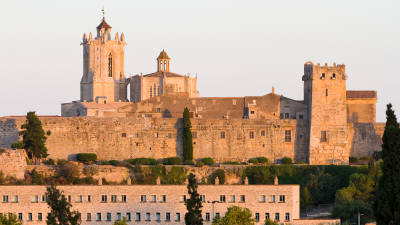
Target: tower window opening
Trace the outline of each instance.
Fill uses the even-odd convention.
[[[334,72],[332,75],[332,79],[336,79],[336,74]]]
[[[156,84],[154,84],[153,88],[154,92],[154,96],[157,96],[156,93],[157,95],[156,90]]]
[[[320,79],[325,79],[325,75],[326,77],[325,73],[322,73]]]
[[[321,137],[320,142],[327,142],[328,141],[327,138],[327,131],[321,131]]]
[[[150,99],[152,96],[152,87],[150,87]]]
[[[112,77],[113,76],[112,73],[112,68],[113,70],[112,65],[112,56],[111,52],[108,56],[108,77]]]
[[[326,93],[325,93],[327,97],[328,95],[328,89],[326,89]]]

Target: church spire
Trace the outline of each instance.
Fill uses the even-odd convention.
[[[103,17],[102,16],[102,21],[97,27],[97,35],[98,37],[102,36],[102,34],[106,33],[108,33],[106,32],[111,33],[111,29],[112,27],[106,22],[105,15],[105,11],[103,7],[102,11]]]

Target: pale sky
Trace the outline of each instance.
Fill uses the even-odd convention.
[[[80,44],[83,33],[94,32],[101,19],[101,8],[105,6],[107,22],[113,27],[113,32],[124,32],[128,45],[125,51],[125,75],[152,72],[156,70],[155,60],[161,50],[165,49],[171,58],[171,71],[182,74],[198,74],[198,87],[201,96],[254,96],[269,93],[273,85],[277,93],[298,100],[303,99],[303,85],[301,80],[304,62],[311,60],[315,63],[346,64],[348,90],[378,90],[377,121],[384,121],[386,104],[391,101],[400,117],[400,73],[397,67],[400,63],[400,0],[394,0],[245,0],[163,0],[120,1],[116,0],[22,0],[10,1],[0,0],[0,116],[13,115],[24,115],[28,111],[36,111],[41,115],[60,115],[61,103],[79,99],[79,90],[82,73],[82,48]]]

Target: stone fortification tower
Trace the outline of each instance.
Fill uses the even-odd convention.
[[[345,70],[345,65],[338,65],[328,66],[326,63],[324,66],[314,65],[311,61],[304,64],[304,74],[303,78],[304,84],[304,101],[307,106],[307,120],[309,131],[309,146],[308,159],[310,164],[339,164],[348,163],[349,152],[346,149],[348,137],[346,106],[346,84],[347,76]]]
[[[97,27],[97,34],[95,38],[90,32],[88,36],[84,33],[82,42],[83,48],[83,75],[81,81],[81,89],[80,100],[83,101],[103,103],[108,103],[122,101],[127,101],[127,91],[126,89],[128,82],[125,78],[124,69],[124,48],[126,45],[125,38],[123,33],[119,36],[118,32],[112,40],[111,27],[106,21],[103,14],[102,22]]]

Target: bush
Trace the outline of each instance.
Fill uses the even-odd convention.
[[[11,146],[11,148],[16,149],[23,149],[24,147],[24,145],[22,141],[16,141],[18,142],[14,142]]]
[[[186,160],[184,163],[184,165],[195,165],[194,161],[190,160]]]
[[[199,161],[196,163],[196,167],[203,167],[204,165],[205,164],[201,161]]]
[[[60,166],[64,165],[70,161],[63,159],[57,159],[57,165],[61,165]]]
[[[253,164],[264,163],[268,163],[268,159],[265,157],[254,157],[256,158],[252,158],[248,160],[248,162]]]
[[[106,163],[108,163],[108,165],[118,166],[120,163],[120,161],[116,160],[110,160]]]
[[[225,161],[227,162],[223,162],[223,164],[232,165],[240,165],[240,163],[236,161]]]
[[[157,160],[156,160],[153,158],[135,158],[127,160],[127,162],[133,165],[138,165],[136,164],[143,165],[156,165],[158,164]]]
[[[92,162],[97,160],[97,155],[94,153],[78,153],[77,155],[77,159],[78,161],[87,163],[88,162]]]
[[[48,159],[43,161],[44,164],[47,165],[55,165],[55,160],[51,158]]]
[[[204,158],[200,160],[202,162],[206,165],[210,165],[208,166],[214,165],[214,160],[212,158],[208,157],[206,158]]]
[[[219,178],[219,182],[220,184],[224,184],[225,182],[226,175],[225,174],[225,170],[221,169],[216,170],[212,175],[211,174],[210,180],[212,184],[215,184],[215,180],[217,176]]]
[[[349,163],[357,163],[358,162],[358,158],[354,157],[349,157]]]
[[[59,167],[57,173],[58,171],[58,176],[61,177],[65,178],[69,183],[71,183],[79,177],[79,171],[78,166],[71,162],[68,162]]]
[[[254,164],[258,164],[258,160],[256,158],[252,158],[248,160],[248,162]]]
[[[182,163],[182,159],[179,157],[170,157],[168,158],[164,158],[163,160],[163,164],[166,165],[181,165]]]
[[[284,164],[292,164],[292,159],[288,157],[284,157],[281,159],[281,163]]]
[[[83,172],[85,175],[90,177],[95,175],[98,174],[98,166],[94,164],[86,166],[83,170]]]

